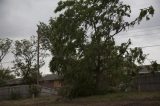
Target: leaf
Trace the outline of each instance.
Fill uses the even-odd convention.
[[[149,16],[146,16],[146,20],[150,20]]]

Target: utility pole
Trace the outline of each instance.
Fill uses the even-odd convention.
[[[38,34],[37,39],[37,85],[39,85],[39,43],[40,37],[39,36],[39,32],[37,30],[37,36]]]

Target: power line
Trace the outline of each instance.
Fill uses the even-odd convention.
[[[149,48],[156,47],[160,47],[160,45],[150,45],[146,46],[142,46],[137,48]]]
[[[156,32],[152,32],[152,31],[155,31],[152,29],[152,31],[148,32],[147,31],[149,31],[148,29],[147,31],[142,31],[140,33],[143,33],[143,34],[138,34],[139,31],[137,31],[133,33],[132,31],[128,31],[128,32],[126,32],[126,33],[128,33],[128,34],[125,34],[125,32],[123,32],[124,34],[121,33],[116,35],[115,38],[118,38],[118,39],[131,38],[131,37],[134,38],[134,37],[142,37],[142,36],[145,36],[145,37],[158,36],[157,34],[160,34],[159,30],[157,29],[155,30]],[[149,36],[147,36],[148,34]],[[160,26],[159,26],[160,27]],[[160,29],[160,28],[159,29]],[[157,32],[158,31],[158,32]],[[152,32],[152,33],[151,32]]]
[[[134,33],[140,32],[144,32],[144,30],[151,31],[149,30],[153,30],[160,29],[160,25],[156,25],[158,26],[150,27],[143,28],[135,29],[129,29],[126,31],[120,33],[124,33],[133,32],[131,33],[136,32]]]
[[[148,46],[144,46],[140,48],[147,48],[156,47],[160,47],[160,45],[152,45]]]
[[[127,35],[129,36],[126,35],[122,36],[115,36],[120,39],[123,38],[128,38],[132,37],[132,38],[136,37],[140,37],[144,36],[146,37],[157,36],[157,34],[160,34],[160,32],[155,32],[157,33],[153,33],[141,34],[136,34],[134,35],[133,33],[129,35],[133,35],[131,36]],[[150,36],[145,36],[147,35],[148,35]]]

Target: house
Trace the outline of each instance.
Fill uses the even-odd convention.
[[[23,83],[22,78],[16,78],[18,79],[14,79],[7,81],[6,82],[5,86],[12,86],[23,85]]]
[[[0,100],[11,99],[12,95],[13,96],[12,94],[20,95],[20,97],[25,98],[29,97],[30,95],[30,85],[25,85],[23,82],[22,78],[19,78],[15,79],[7,81],[5,86],[4,87],[0,87]],[[44,76],[40,79],[39,80],[39,84],[41,88],[40,96],[41,94],[41,96],[46,95],[57,95],[58,93],[58,91],[57,90],[62,87],[62,83],[63,81],[61,77],[56,74],[49,74]]]
[[[39,85],[43,87],[54,89],[58,89],[58,88],[62,87],[62,78],[56,74],[49,74],[44,76],[40,79],[39,80]],[[7,81],[6,86],[11,86],[24,85],[22,78],[16,78],[18,79],[14,79]]]
[[[150,65],[142,65],[144,66],[139,66],[140,69],[139,74],[144,74],[156,72],[160,72],[160,70],[154,71],[153,72],[153,67]]]
[[[63,81],[62,77],[61,77],[56,74],[50,74],[48,75],[47,75],[43,77],[39,80],[39,84],[43,87],[52,88],[54,89],[58,89],[62,87],[62,83]]]

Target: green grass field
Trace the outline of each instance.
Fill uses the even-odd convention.
[[[141,93],[133,92],[135,93],[131,92],[133,93],[117,93],[100,96],[94,96],[82,98],[75,99],[73,100],[61,99],[61,97],[52,96],[48,97],[42,97],[34,99],[17,100],[13,101],[13,100],[6,101],[2,101],[0,102],[0,106],[160,106],[160,92],[152,92],[144,93],[146,92]]]

